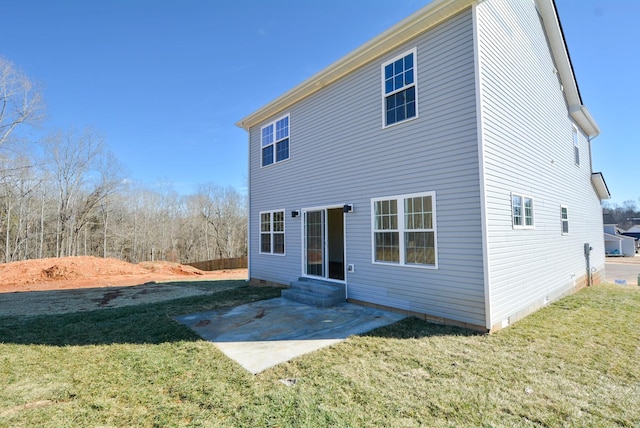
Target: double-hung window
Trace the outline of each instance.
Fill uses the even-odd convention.
[[[382,263],[421,267],[437,267],[435,197],[435,192],[372,199],[373,233],[372,239],[373,263]]]
[[[382,65],[383,121],[385,127],[408,120],[417,116],[417,100],[416,75],[417,51],[414,47],[414,49],[401,55]]]
[[[533,199],[522,195],[512,194],[512,222],[513,228],[534,228]]]
[[[267,254],[285,254],[285,233],[284,210],[277,211],[261,212],[260,215],[260,253]]]
[[[273,122],[272,122],[261,128],[262,167],[285,160],[289,158],[289,125],[290,117],[287,115]]]
[[[569,225],[568,212],[568,208],[565,206],[561,206],[561,230],[563,235],[565,235],[569,234]]]

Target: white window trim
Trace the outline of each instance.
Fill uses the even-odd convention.
[[[419,117],[419,107],[418,96],[419,92],[418,83],[418,68],[417,47],[416,47],[404,52],[385,62],[381,66],[381,71],[380,75],[381,81],[381,102],[382,124],[382,129],[388,128],[414,120]],[[385,66],[401,58],[403,58],[412,53],[414,56],[414,81],[413,85],[415,88],[415,109],[416,113],[415,116],[387,125],[386,122],[386,99],[388,95],[385,92],[385,77],[384,70]],[[410,87],[410,85],[400,90],[395,91],[392,93],[397,93]]]
[[[278,164],[285,162],[291,158],[291,120],[290,113],[287,113],[263,125],[260,129],[259,138],[260,156],[260,160],[261,168],[267,168],[272,166]],[[278,161],[276,159],[276,144],[285,139],[278,140],[276,137],[276,123],[284,118],[288,118],[288,133],[287,137],[289,140],[289,156],[285,159]],[[269,126],[273,126],[273,142],[265,146],[262,145],[262,138],[263,130]],[[266,165],[263,164],[263,159],[262,152],[264,148],[269,146],[273,146],[273,163]]]
[[[279,256],[286,256],[286,211],[283,209],[277,209],[273,210],[261,211],[259,213],[258,222],[259,240],[258,242],[259,254]],[[270,237],[270,252],[262,252],[262,237],[263,233],[261,229],[262,219],[261,219],[263,214],[270,214],[270,229],[269,233]],[[275,233],[283,235],[285,239],[284,252],[282,253],[274,253],[274,237]],[[275,232],[273,227],[274,221],[274,217],[273,213],[282,212],[283,214],[283,232]]]
[[[372,198],[371,201],[371,248],[372,252],[371,256],[372,264],[390,266],[396,266],[423,269],[438,269],[438,245],[437,220],[436,210],[437,206],[436,199],[436,191],[418,193]],[[432,200],[432,229],[420,229],[426,231],[433,231],[434,235],[434,243],[435,261],[433,265],[415,264],[407,264],[405,261],[405,232],[408,230],[405,228],[404,207],[404,199],[425,196],[430,196]],[[379,201],[393,200],[397,200],[398,212],[398,224],[400,261],[396,262],[377,261],[375,258],[376,251],[375,236],[376,231],[375,226],[375,203]]]
[[[516,193],[510,193],[510,205],[511,209],[510,212],[512,227],[514,229],[535,229],[535,223],[536,225],[535,216],[535,205],[534,198],[530,196],[522,194]],[[520,197],[522,202],[522,225],[516,225],[514,221],[514,213],[513,198],[515,197]],[[526,225],[525,204],[525,198],[532,200],[532,215],[531,217],[532,221],[532,225]]]
[[[580,152],[579,133],[578,128],[574,125],[572,125],[572,132],[574,163],[576,166],[580,166]]]
[[[560,221],[561,229],[561,235],[565,236],[570,234],[569,222],[570,218],[568,214],[569,210],[568,206],[564,205],[560,205],[560,217],[561,223]],[[566,220],[562,218],[562,210],[565,209],[567,213],[567,217]],[[564,228],[563,226],[566,221],[567,225],[567,228],[568,232],[564,232]]]

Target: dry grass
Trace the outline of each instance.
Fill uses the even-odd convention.
[[[28,318],[0,318],[0,426],[384,426],[638,426],[640,422],[640,329],[640,290],[609,286],[594,286],[550,306],[496,334],[489,336],[409,319],[286,363],[254,376],[224,356],[214,346],[195,337],[189,330],[173,321],[172,316],[272,297],[278,290],[241,287],[202,298],[182,299],[167,303],[56,316]],[[298,380],[290,387],[279,381],[286,378]]]

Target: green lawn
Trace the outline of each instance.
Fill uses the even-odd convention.
[[[279,289],[240,287],[210,295],[142,306],[54,316],[0,318],[0,426],[345,426],[509,426],[640,426],[640,290],[606,285],[589,288],[556,303],[491,336],[409,319],[299,358],[253,376],[216,349],[173,320],[173,316],[278,296]],[[298,381],[290,387],[279,380],[292,377]]]

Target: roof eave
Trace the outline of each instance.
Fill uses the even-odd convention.
[[[311,95],[330,84],[381,56],[433,27],[475,3],[477,0],[436,0],[389,29],[303,82],[268,104],[239,121],[236,125],[246,130],[289,108],[295,103]]]
[[[570,114],[575,121],[591,139],[600,134],[600,129],[588,110],[583,104],[562,29],[553,0],[535,0],[544,24],[548,39],[563,87]]]
[[[601,172],[593,172],[591,175],[591,180],[593,185],[600,200],[610,199],[611,195],[608,189],[608,187]]]

